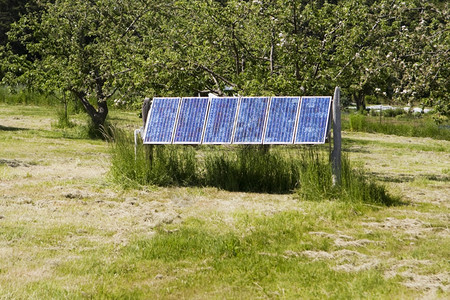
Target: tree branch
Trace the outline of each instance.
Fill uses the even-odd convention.
[[[237,85],[227,79],[219,74],[218,74],[210,69],[202,65],[196,64],[196,66],[204,70],[214,76],[218,78],[228,84],[234,87],[237,87]]]

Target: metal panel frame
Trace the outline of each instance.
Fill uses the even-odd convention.
[[[264,131],[263,144],[270,145],[293,144],[297,127],[298,118],[299,110],[300,110],[301,98],[300,96],[274,96],[272,97],[271,97],[268,109],[265,129]],[[298,99],[298,101],[296,110],[294,118],[294,123],[291,137],[290,142],[266,142],[267,129],[268,129],[270,114],[270,109],[272,105],[273,98],[277,99],[284,98],[290,98],[290,99],[294,98]]]
[[[300,104],[299,114],[297,120],[296,128],[294,138],[294,144],[324,144],[326,140],[327,135],[328,125],[330,121],[331,107],[332,97],[330,96],[303,96],[301,99],[301,104],[303,104],[303,100],[305,99],[316,98],[325,98],[329,100],[327,112],[327,117],[325,126],[324,131],[325,131],[323,137],[322,141],[316,142],[296,142],[298,126],[299,126],[301,111],[301,106]]]
[[[203,134],[204,134],[205,127],[207,116],[209,111],[210,99],[209,97],[183,97],[180,102],[179,109],[175,126],[173,133],[172,144],[176,144],[197,145],[202,143]],[[207,105],[205,115],[203,121],[199,142],[193,142],[187,141],[189,142],[181,141],[175,141],[175,137],[177,130],[182,111],[181,112],[183,101],[183,100],[187,99],[206,99],[207,101]]]
[[[180,109],[181,99],[180,97],[154,97],[152,101],[152,104],[148,114],[144,131],[143,142],[143,144],[171,144],[173,141],[174,132]],[[175,119],[172,127],[171,138],[169,142],[153,142],[155,141],[150,142],[146,142],[145,139],[147,135],[147,132],[151,117],[153,112],[155,100],[159,100],[163,101],[165,99],[178,99],[177,110],[175,117]]]
[[[233,140],[233,136],[239,109],[240,97],[235,97],[232,96],[228,97],[218,97],[210,98],[207,116],[205,123],[203,135],[202,140],[202,144],[211,145],[227,144],[231,144]],[[205,138],[206,134],[207,126],[210,116],[212,103],[215,99],[236,99],[236,108],[234,112],[234,117],[233,121],[231,125],[231,133],[230,137],[229,142],[205,142]]]
[[[245,97],[240,97],[238,111],[237,110],[236,122],[235,122],[233,135],[232,144],[262,144],[265,132],[266,124],[267,122],[268,108],[270,104],[271,97],[269,96],[257,96],[253,97],[251,96],[247,96]],[[242,100],[246,98],[257,99],[267,99],[267,105],[264,112],[265,116],[264,117],[264,121],[261,136],[261,141],[259,142],[237,142],[235,141],[236,137],[236,132],[238,124],[239,115],[241,111],[241,108]]]

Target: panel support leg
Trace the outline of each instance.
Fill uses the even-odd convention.
[[[333,183],[333,186],[340,185],[341,183],[341,123],[340,100],[340,88],[336,86],[333,99],[333,105],[332,109],[333,113],[333,139],[332,162],[332,167],[333,175],[332,179]]]

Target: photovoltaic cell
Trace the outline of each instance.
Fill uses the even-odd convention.
[[[294,133],[300,100],[300,97],[272,97],[270,103],[267,122],[264,139],[264,144],[284,144],[293,143]]]
[[[301,97],[301,103],[294,143],[297,144],[310,144],[325,143],[330,112],[331,101],[331,97]]]
[[[231,144],[233,129],[237,112],[239,97],[214,97],[216,98],[211,98],[208,116],[207,118],[203,140],[203,144]]]
[[[269,103],[269,97],[242,97],[240,100],[239,109],[233,141],[233,143],[242,144],[255,144],[262,143],[264,129],[268,105]]]
[[[154,98],[152,102],[151,108],[147,118],[146,127],[144,132],[143,144],[169,144],[172,142],[173,132],[175,124],[179,106],[180,98]]]
[[[182,98],[175,131],[173,144],[197,144],[201,143],[202,136],[208,108],[209,98],[205,97],[194,97],[190,98]]]

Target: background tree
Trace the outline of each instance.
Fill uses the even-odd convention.
[[[28,55],[12,55],[13,60],[9,67],[10,71],[5,81],[12,83],[21,83],[54,94],[70,92],[80,101],[96,127],[103,125],[108,113],[107,100],[117,93],[119,97],[132,97],[140,91],[132,87],[136,85],[142,85],[140,81],[133,80],[149,58],[147,51],[143,51],[145,41],[144,36],[148,35],[147,29],[153,24],[153,20],[146,18],[146,27],[140,24],[148,14],[156,14],[159,6],[149,1],[86,1],[64,0],[62,1],[39,1],[40,13],[27,14],[12,26],[9,36],[10,41],[19,42],[26,48]]]
[[[359,108],[364,108],[366,95],[373,95],[398,104],[420,103],[438,108],[443,115],[448,115],[449,57],[448,2],[439,0],[430,1],[420,0],[403,1],[399,0],[256,0],[250,1],[228,0],[195,0],[159,1],[155,0],[123,1],[104,0],[90,1],[61,0],[57,1],[39,1],[38,9],[25,15],[13,25],[9,35],[8,49],[2,53],[8,63],[8,71],[4,81],[11,83],[17,82],[54,93],[70,92],[78,98],[96,125],[102,125],[108,112],[107,100],[112,98],[129,103],[146,96],[163,95],[193,95],[204,89],[222,95],[226,87],[232,87],[236,93],[249,95],[262,94],[295,95],[330,94],[336,84],[341,86],[343,94],[351,98]],[[11,50],[15,42],[26,49],[27,55],[20,55]]]

